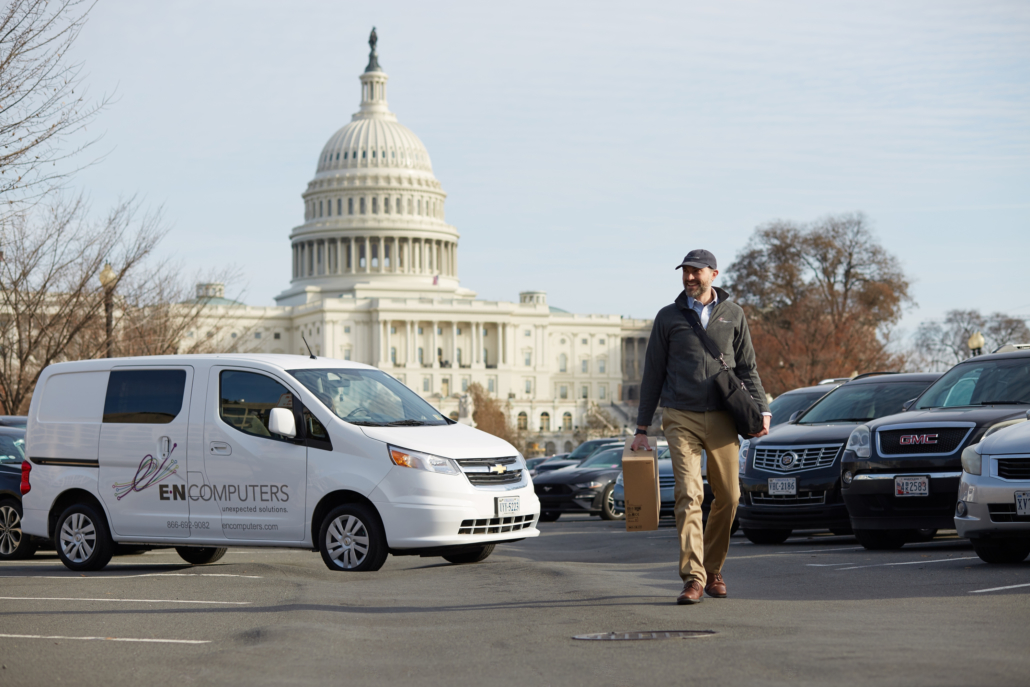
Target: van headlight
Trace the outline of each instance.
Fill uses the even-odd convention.
[[[981,444],[978,443],[967,447],[961,452],[961,464],[964,471],[969,474],[974,475],[981,475],[982,469],[982,456],[980,452]]]
[[[738,457],[738,462],[739,472],[743,473],[745,471],[747,462],[747,456],[750,446],[750,440],[747,439],[741,442]]]
[[[851,432],[845,450],[853,451],[858,458],[870,458],[870,438],[871,434],[869,428],[864,425],[860,425]]]
[[[388,445],[389,454],[393,463],[398,466],[418,469],[440,474],[459,475],[461,471],[453,460],[429,454]]]

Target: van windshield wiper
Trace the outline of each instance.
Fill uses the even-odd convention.
[[[388,422],[383,424],[382,426],[423,426],[427,424],[426,422],[417,420],[406,419],[402,420]]]

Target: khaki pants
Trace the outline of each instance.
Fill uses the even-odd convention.
[[[739,443],[732,415],[725,411],[697,412],[663,408],[663,429],[669,445],[675,477],[675,516],[680,539],[680,574],[685,583],[694,579],[704,586],[709,574],[720,572],[727,556],[732,525],[740,495],[738,467]],[[701,468],[702,448],[707,452],[707,478],[715,496],[706,528],[703,523],[701,506],[704,496]]]

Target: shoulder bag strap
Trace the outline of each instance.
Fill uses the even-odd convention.
[[[702,343],[707,352],[715,359],[719,361],[724,369],[729,369],[724,359],[722,354],[714,342],[708,335],[701,323],[695,310],[678,305],[679,308],[690,325]]]

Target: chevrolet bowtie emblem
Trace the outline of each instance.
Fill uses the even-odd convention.
[[[504,465],[493,465],[489,468],[489,472],[494,473],[501,474],[505,473],[507,469]]]

